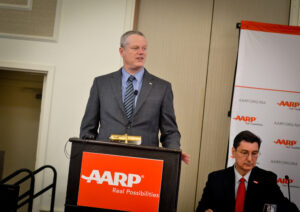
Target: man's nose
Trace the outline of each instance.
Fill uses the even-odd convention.
[[[250,162],[252,160],[253,156],[250,152],[247,156],[247,158]]]
[[[138,49],[138,54],[144,54],[145,52],[145,50],[141,48]]]

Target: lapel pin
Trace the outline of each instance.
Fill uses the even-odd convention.
[[[252,181],[256,184],[258,184],[260,182],[256,181]]]
[[[152,86],[152,82],[149,82],[149,85]]]

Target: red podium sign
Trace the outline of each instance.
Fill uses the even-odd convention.
[[[159,208],[159,204],[163,165],[163,160],[150,159],[104,154],[97,153],[83,152],[78,198],[77,205],[97,208],[101,208],[117,210],[130,211],[157,212]]]

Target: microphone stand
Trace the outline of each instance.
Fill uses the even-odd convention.
[[[289,201],[291,201],[290,198],[290,183],[289,176],[287,175],[285,175],[285,179],[287,180],[288,192]]]

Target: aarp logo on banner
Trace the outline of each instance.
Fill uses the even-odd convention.
[[[277,103],[279,106],[291,108],[296,108],[300,106],[300,102],[288,101],[279,101],[281,102]]]
[[[300,111],[300,102],[296,101],[285,101],[283,100],[279,102],[276,104],[280,107],[284,108],[288,108],[289,110],[293,110]]]
[[[256,121],[257,118],[256,117],[248,116],[241,115],[238,115],[232,119],[239,121],[242,121],[246,123],[251,123],[255,121]]]
[[[279,177],[277,180],[277,183],[279,183],[283,185],[286,184],[288,184],[289,181],[289,184],[293,184],[294,183],[294,179],[288,179],[288,180],[282,177],[283,178]]]
[[[82,206],[126,211],[158,211],[161,187],[163,164],[163,160],[149,159],[114,155],[95,153],[83,152],[78,199],[77,205]]]
[[[287,147],[292,147],[297,144],[297,141],[295,140],[282,139],[278,139],[274,141],[275,144],[280,145]]]

